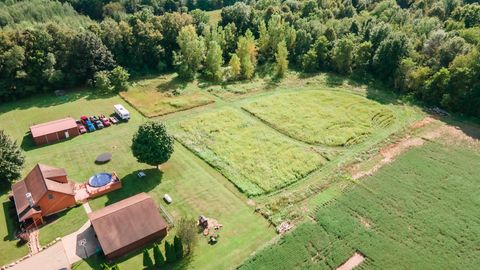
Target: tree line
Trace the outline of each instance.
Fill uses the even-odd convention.
[[[254,0],[243,2],[222,2],[221,19],[217,26],[210,23],[208,14],[194,5],[158,11],[153,4],[138,1],[137,9],[117,16],[107,12],[100,17],[91,16],[95,21],[85,27],[72,26],[44,23],[35,27],[13,28],[4,27],[0,34],[0,101],[6,101],[39,92],[79,85],[92,84],[106,90],[119,90],[124,88],[128,73],[141,73],[175,71],[186,81],[199,77],[219,83],[230,80],[251,80],[259,67],[273,65],[274,77],[281,78],[289,67],[306,73],[324,71],[371,77],[383,81],[397,91],[421,100],[426,104],[480,117],[480,4],[457,0],[420,0],[317,0],[300,1],[292,0]],[[75,3],[95,3],[90,0],[80,0]],[[118,2],[102,3],[102,8]]]

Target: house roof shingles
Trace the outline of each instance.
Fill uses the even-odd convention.
[[[52,121],[36,125],[30,127],[30,130],[33,137],[38,137],[42,136],[56,132],[62,131],[73,128],[77,127],[76,120],[70,117],[69,117],[61,119]]]
[[[148,237],[167,228],[167,224],[160,215],[153,199],[145,193],[141,193],[123,200],[88,214],[90,220],[103,250],[106,255],[119,250],[135,242]]]

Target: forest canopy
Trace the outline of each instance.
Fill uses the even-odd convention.
[[[380,80],[400,93],[414,97],[430,106],[437,106],[453,111],[480,117],[480,5],[478,1],[444,0],[306,0],[252,0],[248,1],[218,0],[197,1],[157,0],[66,0],[61,2],[44,0],[14,1],[0,1],[0,103],[40,92],[52,91],[59,88],[95,84],[96,78],[108,76],[116,67],[135,74],[176,71],[189,80],[200,74],[216,83],[223,80],[252,79],[259,68],[266,65],[276,65],[274,73],[283,74],[286,66],[305,73],[326,71],[347,75],[353,74]],[[221,9],[221,19],[217,25],[211,25],[208,10]]]

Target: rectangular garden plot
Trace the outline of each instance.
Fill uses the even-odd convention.
[[[357,144],[367,139],[374,133],[393,124],[395,120],[395,113],[385,106],[357,95],[332,91],[306,91],[302,92],[283,93],[266,97],[243,106],[244,109],[267,123],[276,129],[291,137],[310,144],[333,146],[348,146]]]
[[[174,134],[183,144],[220,171],[243,192],[250,196],[265,194],[284,187],[301,179],[321,166],[326,160],[312,148],[307,147],[277,133],[271,129],[233,109],[224,109],[219,111],[204,113],[180,122],[174,127]]]
[[[123,98],[147,117],[153,117],[160,116],[197,107],[206,105],[215,102],[207,93],[204,93],[193,84],[186,84],[186,85],[178,83],[170,76],[166,77],[161,77],[139,81],[126,92],[121,92],[120,95]]]

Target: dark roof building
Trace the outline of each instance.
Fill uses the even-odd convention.
[[[94,229],[105,256],[110,260],[120,257],[130,252],[138,249],[146,245],[151,242],[164,238],[167,234],[167,225],[160,214],[153,199],[145,193],[141,193],[123,200],[88,214],[90,220]]]
[[[75,205],[74,183],[68,180],[66,172],[64,169],[49,166],[41,164],[37,164],[23,180],[12,185],[12,192],[19,221],[22,222],[29,220],[36,224],[43,223],[43,217],[60,211],[64,209]]]
[[[75,119],[69,117],[67,118],[61,119],[41,124],[35,125],[30,127],[30,131],[34,142],[38,145],[50,143],[65,139],[72,137],[78,136],[80,133],[77,125]]]

